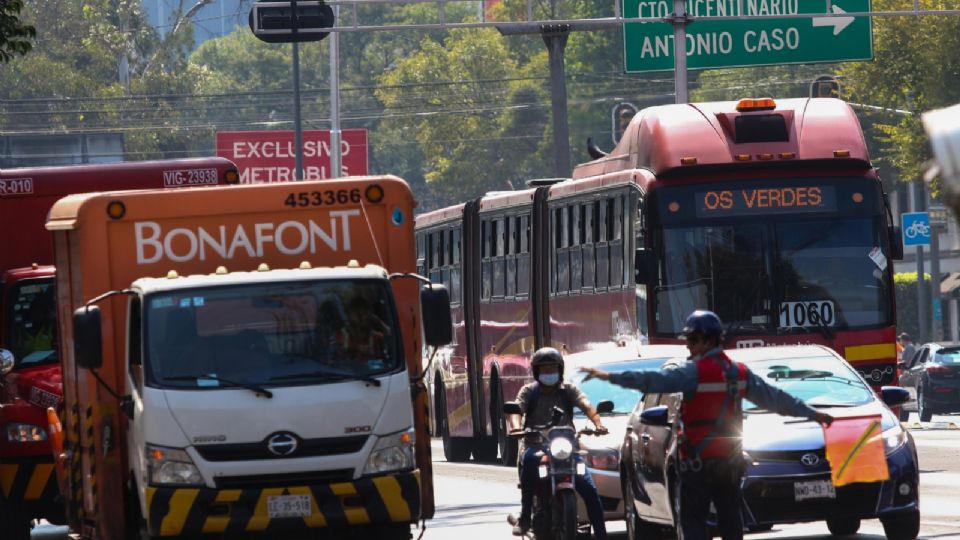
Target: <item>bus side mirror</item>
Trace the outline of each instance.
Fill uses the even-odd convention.
[[[652,261],[652,250],[645,248],[638,248],[635,252],[634,262],[635,270],[635,283],[639,285],[645,285],[650,283],[651,278],[651,274],[650,270]]]
[[[890,232],[890,250],[891,259],[896,260],[902,260],[904,255],[904,249],[901,228],[898,226],[891,226],[889,230]]]
[[[423,330],[425,342],[428,346],[437,347],[447,345],[453,341],[453,327],[451,315],[449,295],[447,290],[443,285],[434,284],[421,290],[421,307]]]
[[[73,317],[74,351],[76,362],[79,367],[90,370],[100,368],[102,364],[101,316],[99,306],[90,306],[81,308],[75,311]]]

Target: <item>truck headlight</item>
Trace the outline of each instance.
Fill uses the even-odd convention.
[[[19,423],[10,423],[6,425],[6,437],[8,442],[38,442],[47,440],[47,432],[41,427],[36,425]]]
[[[906,443],[907,439],[907,433],[898,423],[897,424],[883,432],[883,437],[885,449],[887,454],[892,453]]]
[[[157,485],[202,485],[204,481],[199,471],[185,450],[156,446],[148,444],[146,448],[146,454],[150,483]]]
[[[415,465],[414,449],[415,445],[415,429],[410,429],[392,434],[379,437],[365,465],[363,474],[366,475],[413,469]]]
[[[561,460],[569,458],[573,451],[573,445],[570,440],[562,437],[557,437],[550,442],[549,448],[550,454],[553,458]]]

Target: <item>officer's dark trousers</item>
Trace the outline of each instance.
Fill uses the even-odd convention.
[[[594,536],[599,540],[607,539],[603,510],[596,487],[588,468],[585,475],[575,477],[574,486],[584,503],[590,521],[594,531]],[[539,480],[539,469],[540,458],[536,455],[537,449],[532,447],[526,449],[522,456],[520,470],[519,469],[522,493],[522,515],[529,519],[536,485]],[[577,456],[578,461],[582,461],[582,456]]]
[[[717,522],[718,532],[724,540],[743,540],[743,530],[741,508],[741,484],[742,470],[724,460],[706,460],[701,470],[697,471],[688,470],[681,473],[680,497],[681,529],[680,540],[708,540],[710,537],[707,526],[711,501],[717,511]]]

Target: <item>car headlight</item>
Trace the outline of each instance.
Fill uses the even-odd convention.
[[[415,430],[411,428],[407,430],[384,436],[378,438],[364,468],[364,474],[366,475],[413,469],[415,465]]]
[[[619,470],[619,452],[615,450],[590,450],[588,456],[590,467],[598,470],[617,471]]]
[[[47,440],[47,432],[41,427],[36,425],[19,423],[10,423],[6,425],[6,437],[8,442],[38,442]]]
[[[550,442],[549,448],[550,454],[553,458],[561,460],[569,458],[573,451],[573,444],[569,439],[562,437],[557,437]]]
[[[907,439],[907,432],[898,424],[882,432],[886,453],[889,454],[896,450],[906,443]]]
[[[186,451],[179,449],[163,447],[147,444],[146,453],[148,472],[151,484],[158,485],[202,485],[204,481],[199,471]]]

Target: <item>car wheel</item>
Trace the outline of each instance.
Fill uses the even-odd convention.
[[[835,536],[842,536],[853,535],[859,530],[861,522],[860,518],[848,518],[835,518],[827,520],[827,526],[830,532]]]
[[[912,540],[918,537],[920,525],[920,515],[919,511],[911,511],[913,512],[901,513],[892,515],[885,519],[881,519],[885,534],[888,540]]]
[[[922,385],[918,388],[917,405],[921,423],[922,422],[927,422],[931,421],[933,413],[930,407],[926,402],[925,397],[926,392],[924,392]]]
[[[444,390],[440,388],[437,395],[437,423],[443,443],[444,456],[448,462],[464,462],[469,460],[470,456],[470,443],[469,439],[455,438],[450,435],[449,430],[449,423]]]

